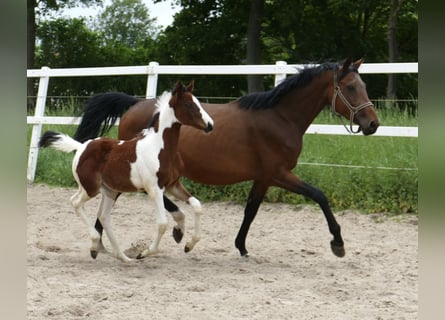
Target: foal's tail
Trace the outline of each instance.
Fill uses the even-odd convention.
[[[87,101],[81,114],[83,114],[82,119],[74,136],[74,139],[81,142],[101,136],[105,135],[112,127],[116,122],[119,117],[133,105],[142,100],[124,93],[114,92],[110,92],[108,93],[101,93],[95,95]]]
[[[39,142],[39,147],[44,148],[51,147],[58,150],[68,153],[79,149],[83,144],[75,140],[67,135],[60,133],[52,131],[46,131],[42,136]]]

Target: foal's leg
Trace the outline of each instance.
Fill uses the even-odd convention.
[[[102,195],[100,204],[97,213],[97,217],[96,222],[94,227],[98,233],[99,233],[100,237],[98,241],[92,241],[92,244],[90,249],[90,253],[93,259],[96,259],[99,252],[108,253],[108,252],[103,244],[102,237],[103,231],[103,227],[99,219],[100,215],[101,215],[103,210],[104,196],[103,197]]]
[[[244,213],[244,218],[238,233],[235,240],[235,245],[238,249],[242,257],[243,256],[248,256],[248,252],[245,245],[245,241],[251,224],[253,221],[268,189],[268,185],[258,181],[254,181],[253,185],[250,191]]]
[[[341,229],[332,212],[327,199],[323,192],[316,188],[302,181],[291,172],[286,172],[282,175],[275,178],[274,185],[305,196],[318,203],[322,210],[327,221],[330,232],[335,238],[331,241],[331,249],[334,254],[339,257],[343,257],[345,255],[344,244],[341,234]]]
[[[117,197],[120,193],[109,190],[103,187],[101,188],[102,194],[101,206],[102,210],[98,218],[102,224],[107,234],[109,240],[113,248],[114,253],[116,257],[120,260],[124,262],[129,262],[133,260],[126,256],[124,252],[120,249],[111,227],[111,211]]]
[[[155,234],[155,240],[151,244],[149,248],[145,250],[137,256],[137,259],[142,259],[149,255],[156,254],[154,253],[160,252],[158,248],[163,235],[165,233],[167,226],[167,217],[165,213],[163,199],[163,191],[157,187],[153,192],[153,197],[155,202],[157,214],[157,228]]]
[[[169,194],[170,193],[179,199],[191,205],[194,210],[194,233],[191,240],[186,243],[184,250],[186,253],[192,250],[201,237],[201,233],[200,220],[202,212],[202,208],[199,200],[191,195],[178,180],[173,186],[168,189]]]
[[[172,233],[173,237],[176,242],[176,243],[180,243],[183,237],[185,230],[185,216],[183,212],[169,199],[164,195],[163,197],[165,209],[169,212],[177,224],[177,225],[173,227],[173,231]]]
[[[82,220],[87,227],[89,232],[92,243],[90,250],[90,252],[93,250],[97,250],[97,246],[101,238],[101,236],[91,224],[85,213],[84,205],[90,198],[84,188],[80,185],[78,190],[70,199],[71,203],[75,210],[77,214]]]
[[[185,228],[184,223],[184,215],[178,207],[169,199],[164,195],[163,197],[165,209],[169,212],[177,223],[173,230],[173,235],[174,239],[178,244],[182,240]],[[95,224],[95,228],[100,235],[100,241],[98,247],[98,252],[107,252],[102,242],[103,227],[99,219],[97,217]],[[115,201],[118,199],[116,197]]]

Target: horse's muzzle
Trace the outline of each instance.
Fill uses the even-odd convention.
[[[364,135],[370,135],[374,134],[379,126],[379,122],[377,121],[370,121],[366,127],[360,127]]]
[[[207,127],[203,130],[207,133],[213,130],[213,125],[210,123],[208,123]]]

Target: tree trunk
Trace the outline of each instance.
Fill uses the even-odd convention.
[[[27,69],[34,68],[35,52],[36,30],[36,22],[35,9],[37,5],[36,0],[27,0]],[[35,103],[34,94],[35,96],[34,83],[34,79],[30,78],[27,81],[27,104],[28,110],[33,110]]]
[[[260,38],[261,23],[263,11],[264,4],[264,0],[251,0],[251,6],[249,16],[247,35],[247,64],[260,64],[260,47],[261,43]],[[248,75],[248,93],[263,91],[262,76],[260,75]]]
[[[398,58],[397,40],[396,35],[397,16],[401,6],[403,0],[391,0],[390,7],[390,12],[388,22],[388,53],[389,63],[396,62]],[[394,101],[397,95],[397,79],[395,74],[388,74],[388,79],[386,95],[388,100],[390,100],[388,104],[390,107],[395,105]]]

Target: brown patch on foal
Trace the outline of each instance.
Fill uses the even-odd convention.
[[[101,183],[123,192],[133,192],[138,190],[132,184],[130,179],[130,173],[131,169],[130,164],[136,161],[135,144],[141,137],[138,137],[121,144],[119,140],[108,138],[103,138],[91,141],[88,145],[89,152],[85,152],[81,155],[77,169],[77,173],[82,185],[85,189],[90,197],[97,195],[100,191]],[[96,174],[91,175],[91,171]]]

